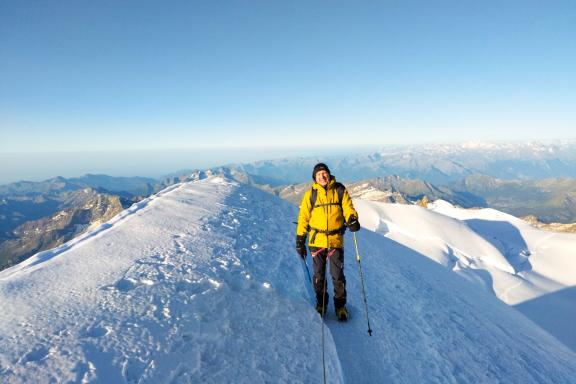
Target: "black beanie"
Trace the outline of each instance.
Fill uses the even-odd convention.
[[[313,171],[312,178],[315,182],[316,179],[315,178],[316,173],[322,170],[324,170],[329,174],[331,174],[329,169],[327,165],[323,163],[319,163],[315,165]]]

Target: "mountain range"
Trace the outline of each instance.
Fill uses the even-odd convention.
[[[503,179],[538,179],[566,177],[576,178],[576,140],[566,140],[566,141],[507,143],[473,142],[454,144],[438,144],[403,146],[390,146],[374,151],[358,154],[335,155],[329,156],[270,160],[238,165],[238,170],[258,176],[264,176],[284,184],[300,183],[310,180],[311,171],[316,162],[324,162],[330,165],[331,172],[344,181],[352,182],[390,175],[396,175],[408,179],[420,179],[437,185],[441,185],[460,180],[470,175],[481,174]]]
[[[571,231],[576,220],[576,179],[572,178],[576,168],[576,141],[561,141],[549,143],[542,142],[498,144],[490,143],[389,147],[371,153],[320,158],[297,158],[263,161],[247,164],[236,164],[204,170],[180,171],[157,180],[143,177],[113,177],[102,175],[90,175],[68,179],[59,177],[41,182],[21,182],[0,186],[0,269],[16,263],[35,253],[61,244],[145,197],[176,183],[200,179],[207,174],[220,174],[257,187],[298,205],[310,182],[310,171],[315,163],[321,161],[328,162],[334,175],[348,187],[353,197],[377,201],[411,204],[423,199],[430,201],[441,199],[465,208],[490,207],[521,217],[526,217],[536,225],[552,230]]]

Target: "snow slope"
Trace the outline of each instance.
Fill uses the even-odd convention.
[[[332,312],[323,323],[313,309],[307,274],[293,248],[297,208],[267,193],[217,177],[176,185],[130,208],[96,230],[51,251],[47,251],[0,273],[0,382],[188,383],[305,383],[322,381],[321,327],[325,326],[325,345],[328,383],[573,383],[576,372],[576,354],[513,309],[466,280],[397,241],[366,230],[359,231],[358,240],[362,256],[373,336],[368,337],[351,237],[347,233],[346,262],[351,320],[345,324],[335,321]],[[500,268],[506,264],[498,258],[489,261]]]
[[[462,209],[440,200],[430,204],[428,210],[418,206],[405,206],[356,200],[355,204],[364,226],[423,254],[472,281],[478,283],[506,303],[513,305],[576,352],[576,328],[573,324],[576,318],[576,235],[542,231],[515,217],[492,209]]]

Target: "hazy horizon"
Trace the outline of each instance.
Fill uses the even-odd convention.
[[[42,181],[59,176],[68,178],[79,177],[89,174],[100,174],[119,177],[147,177],[157,179],[167,175],[186,170],[201,169],[231,164],[248,163],[257,161],[299,157],[336,157],[374,152],[388,148],[404,148],[446,145],[462,145],[470,143],[517,144],[541,143],[550,144],[572,142],[576,142],[576,138],[565,138],[563,139],[513,140],[439,141],[427,143],[416,143],[342,147],[336,146],[317,146],[257,148],[187,148],[173,149],[74,151],[30,152],[0,152],[0,185],[23,181]]]
[[[157,149],[144,150],[76,151],[0,153],[0,164],[9,164],[9,166],[3,166],[0,172],[0,185],[21,181],[42,181],[58,176],[67,177],[78,177],[88,174],[102,174],[113,176],[136,177],[134,176],[157,178],[183,170],[200,169],[231,164],[292,157],[309,156],[328,156],[367,151],[374,148],[362,147],[320,149],[311,147],[289,148],[278,147],[269,149],[261,148]]]

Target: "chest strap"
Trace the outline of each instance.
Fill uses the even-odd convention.
[[[312,208],[312,210],[316,208],[327,206],[335,205],[340,207],[341,209],[341,204],[338,202],[332,202],[328,203],[323,203],[315,205]]]
[[[309,227],[310,233],[311,231],[311,236],[310,243],[314,243],[316,235],[319,233],[325,234],[329,236],[339,234],[344,234],[346,229],[346,228],[345,224],[343,226],[337,229],[329,231],[315,228],[313,227]]]

